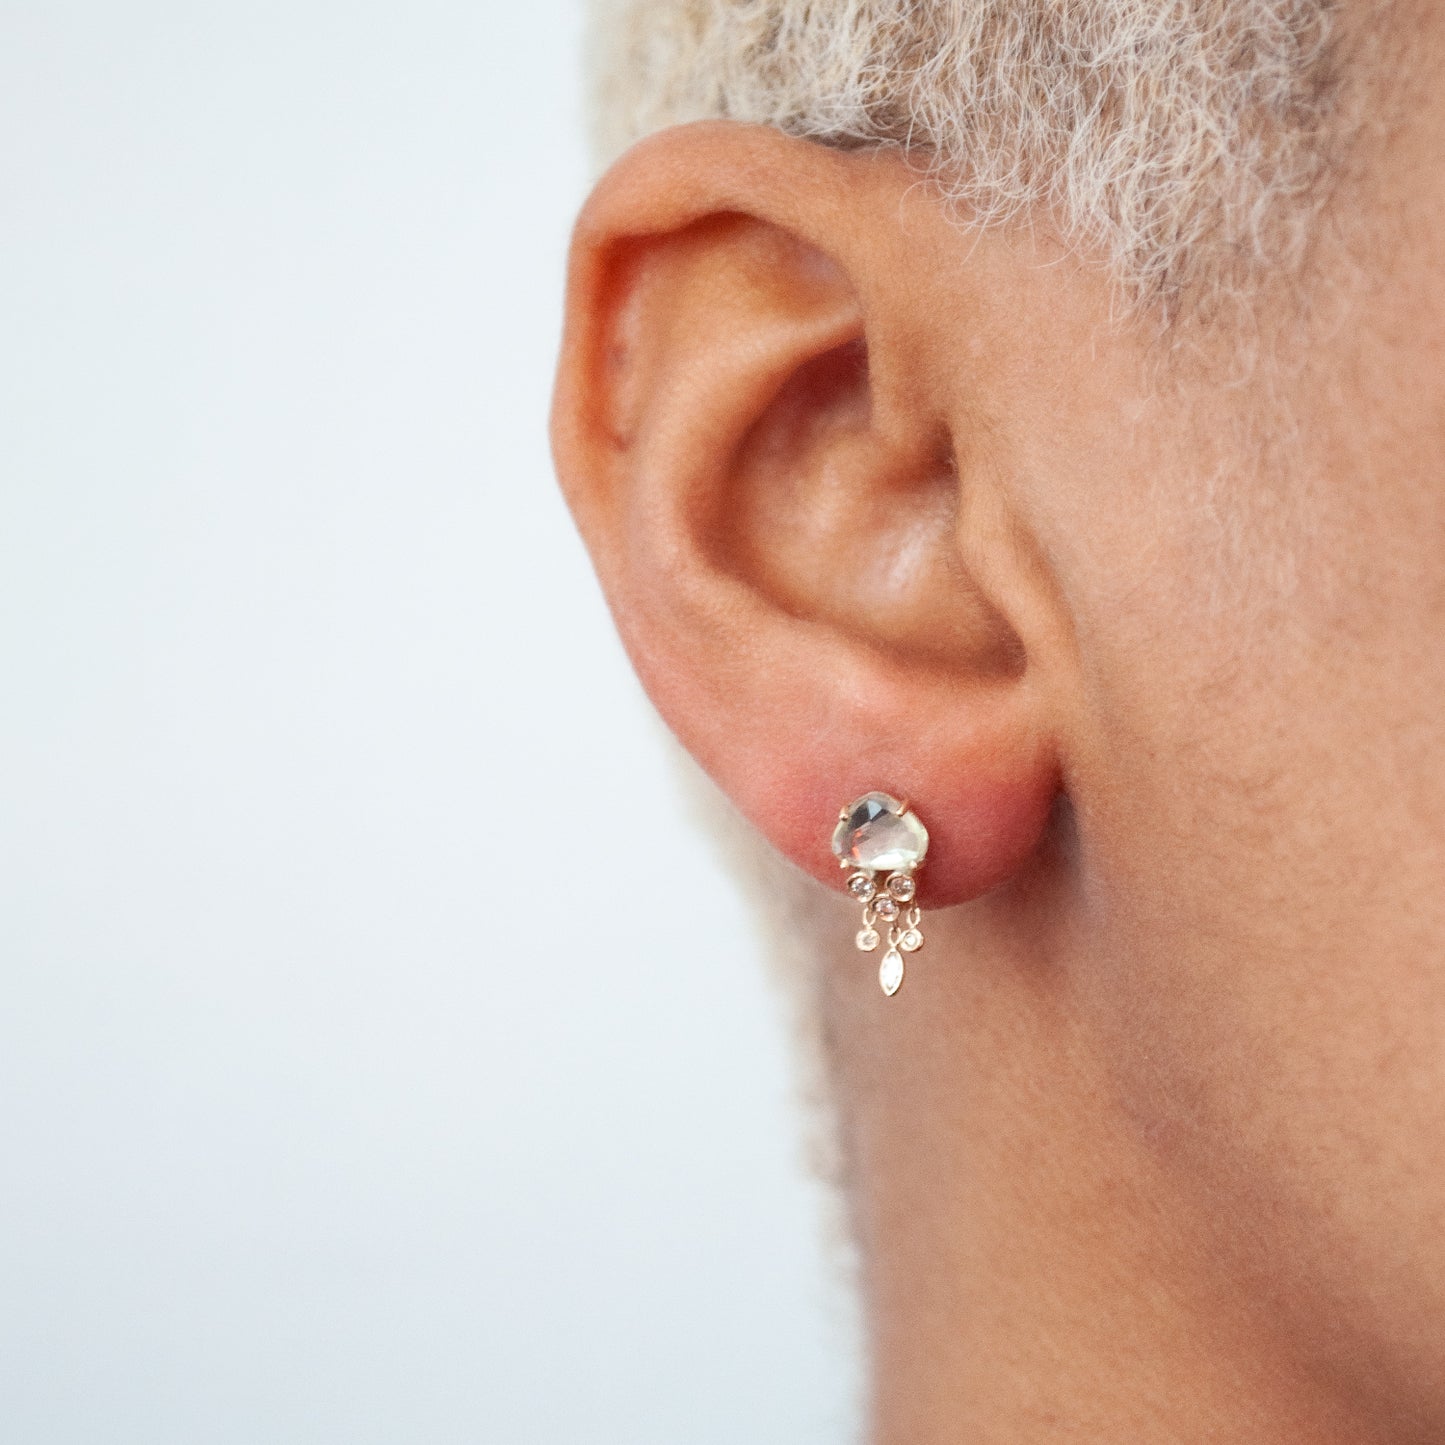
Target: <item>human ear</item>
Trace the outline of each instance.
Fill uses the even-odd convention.
[[[559,476],[635,668],[666,722],[738,807],[786,856],[818,878],[841,885],[828,839],[840,806],[875,787],[909,799],[931,832],[922,898],[935,906],[974,897],[1010,877],[1036,848],[1059,785],[1048,661],[1056,605],[1036,553],[1009,513],[989,459],[986,389],[958,384],[987,370],[982,325],[970,336],[966,248],[900,154],[840,152],[758,127],[712,122],[669,130],[632,149],[603,180],[582,213],[574,240],[552,434]],[[979,315],[998,316],[997,298],[980,298]]]

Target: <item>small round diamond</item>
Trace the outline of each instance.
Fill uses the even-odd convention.
[[[862,872],[857,872],[850,876],[847,886],[850,893],[857,900],[867,902],[874,898],[877,892],[877,886],[873,878]]]
[[[923,938],[920,931],[912,927],[903,932],[898,941],[898,947],[905,951],[910,952],[916,951],[922,946]]]
[[[880,941],[880,934],[872,928],[866,928],[857,932],[856,939],[857,948],[861,951],[870,952],[876,949]]]
[[[887,891],[896,900],[900,902],[907,902],[913,898],[916,890],[915,880],[908,874],[900,872],[892,874],[887,882]]]
[[[896,901],[887,895],[883,895],[874,902],[874,910],[879,918],[890,922],[898,917],[899,907]]]

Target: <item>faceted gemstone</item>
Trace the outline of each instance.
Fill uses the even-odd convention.
[[[857,948],[861,951],[870,952],[877,948],[880,941],[880,936],[877,931],[871,928],[866,928],[857,932],[856,939]]]
[[[873,905],[876,916],[890,922],[897,918],[899,913],[899,907],[892,897],[885,895],[875,900]]]
[[[882,959],[879,972],[879,981],[885,995],[891,996],[897,992],[903,980],[904,966],[902,957],[895,949],[889,949]]]
[[[917,950],[922,946],[923,940],[921,932],[913,928],[909,928],[902,933],[899,939],[898,945],[903,951],[912,952]]]
[[[916,890],[915,880],[907,873],[900,872],[892,874],[887,881],[887,890],[892,897],[901,902],[906,902],[912,899]]]
[[[877,892],[877,887],[875,882],[868,874],[860,872],[852,874],[848,881],[848,890],[854,898],[864,902],[871,900]]]
[[[831,839],[835,856],[861,868],[883,871],[909,869],[918,865],[924,858],[928,844],[927,831],[914,813],[903,811],[903,806],[897,799],[880,792],[871,792],[855,801],[840,820]]]

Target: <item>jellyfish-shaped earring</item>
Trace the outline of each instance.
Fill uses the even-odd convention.
[[[841,810],[832,837],[832,849],[842,868],[852,870],[846,885],[851,896],[863,904],[862,926],[855,939],[858,950],[872,953],[883,940],[878,924],[887,925],[887,947],[879,968],[879,981],[885,996],[895,995],[904,980],[904,955],[922,948],[921,912],[916,902],[916,873],[924,859],[929,842],[927,830],[907,803],[880,791],[868,792]]]

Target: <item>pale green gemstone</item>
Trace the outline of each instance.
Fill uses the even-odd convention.
[[[832,840],[833,853],[840,859],[861,868],[878,871],[909,870],[921,863],[928,848],[928,833],[913,811],[905,812],[897,799],[880,792],[871,792],[855,801],[835,829]]]

